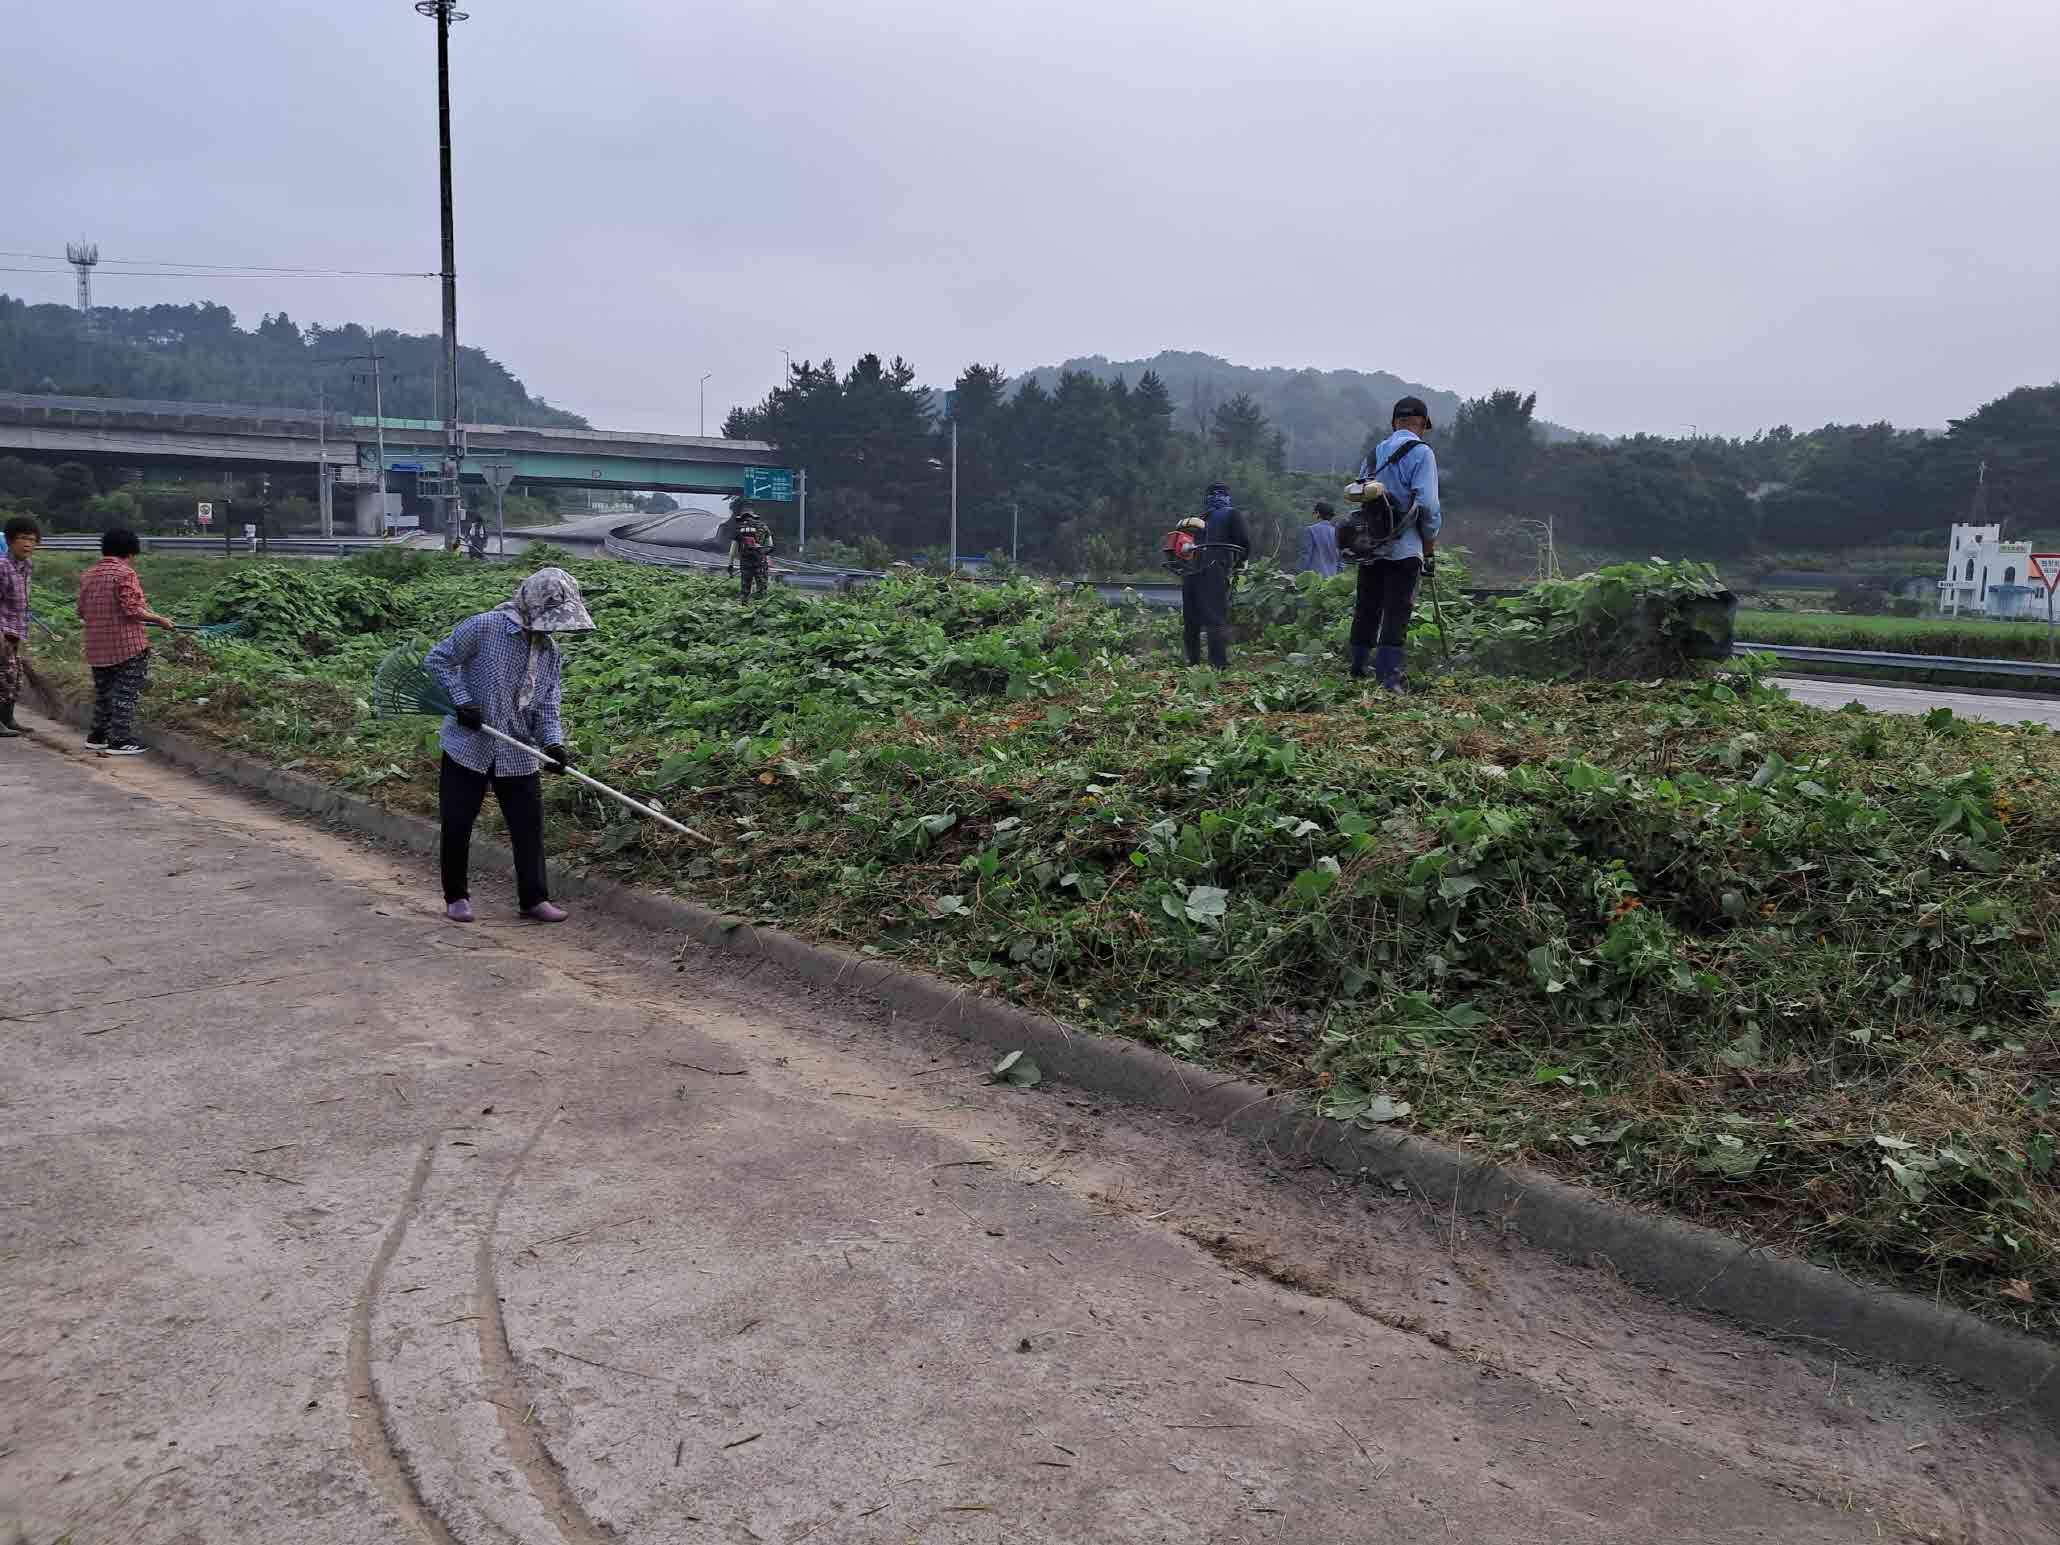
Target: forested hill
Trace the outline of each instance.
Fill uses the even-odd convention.
[[[376,335],[360,325],[298,324],[284,313],[266,316],[254,329],[242,329],[231,310],[215,303],[96,308],[90,334],[73,307],[25,302],[0,292],[0,390],[314,408],[322,391],[338,410],[370,413],[373,399],[369,380],[353,381],[371,367],[348,356],[381,353],[385,412],[393,417],[439,418],[441,338],[379,330]],[[478,349],[460,347],[460,407],[467,422],[589,428],[583,417],[549,406],[499,363]]]
[[[1272,425],[1286,437],[1286,457],[1289,467],[1323,471],[1355,468],[1371,430],[1385,427],[1394,400],[1408,394],[1423,398],[1439,426],[1452,425],[1462,400],[1455,394],[1379,371],[1260,368],[1234,364],[1213,355],[1191,351],[1163,351],[1152,358],[1114,362],[1099,354],[1029,371],[1012,385],[1033,377],[1049,391],[1063,372],[1084,372],[1106,382],[1122,376],[1133,385],[1149,370],[1164,381],[1175,407],[1175,427],[1207,435],[1215,408],[1242,393],[1254,400]],[[1538,426],[1549,441],[1569,437],[1568,432],[1541,422]]]

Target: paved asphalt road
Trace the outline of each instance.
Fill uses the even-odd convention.
[[[2036,698],[1873,683],[1840,682],[1802,676],[1784,676],[1771,679],[1799,701],[1835,710],[1855,701],[1879,712],[1920,715],[1944,705],[1960,717],[2012,724],[2029,719],[2060,729],[2060,697]]]
[[[2047,1541],[2059,1501],[2052,1440],[1977,1397],[1753,1338],[1526,1250],[1494,1225],[1057,1088],[990,1086],[982,1058],[853,996],[811,995],[765,969],[587,918],[550,930],[513,921],[499,854],[482,841],[479,925],[448,926],[425,863],[346,841],[144,760],[90,760],[48,731],[0,746],[0,1036],[0,1541],[206,1545],[598,1545],[609,1542],[1636,1542]]]

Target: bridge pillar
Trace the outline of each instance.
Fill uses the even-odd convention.
[[[379,494],[376,486],[355,488],[354,496],[353,527],[357,536],[378,536],[383,534],[383,527],[379,505]]]

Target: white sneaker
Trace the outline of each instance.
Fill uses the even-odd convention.
[[[99,749],[99,754],[105,756],[138,756],[144,754],[147,748],[140,744],[130,741],[112,743]]]

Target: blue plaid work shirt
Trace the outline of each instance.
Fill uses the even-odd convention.
[[[492,611],[467,618],[429,652],[424,661],[425,669],[443,688],[455,705],[477,705],[488,725],[540,747],[562,743],[563,733],[559,718],[561,682],[560,653],[553,647],[539,662],[536,693],[527,711],[518,711],[515,700],[528,670],[529,645],[518,620],[506,612]],[[439,737],[443,751],[459,764],[475,772],[501,776],[522,776],[538,772],[543,759],[460,725],[454,717],[445,716]]]

